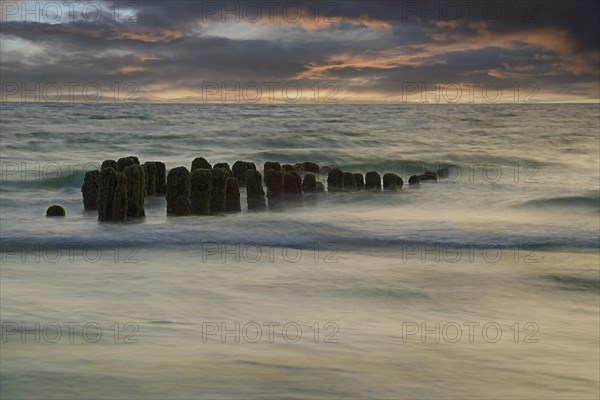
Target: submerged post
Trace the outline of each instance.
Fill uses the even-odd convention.
[[[192,171],[196,169],[212,169],[211,165],[205,158],[201,157],[197,157],[192,161],[191,170]]]
[[[361,173],[356,173],[355,172],[354,177],[356,184],[356,186],[358,190],[364,190],[365,188],[365,184],[363,176]]]
[[[238,179],[239,185],[241,187],[246,187],[246,172],[249,170],[256,170],[256,166],[253,162],[237,161],[233,165],[232,170],[233,176]]]
[[[131,165],[126,167],[123,172],[127,177],[128,201],[127,216],[132,217],[141,217],[145,216],[144,203],[146,192],[146,171],[141,165]]]
[[[190,201],[190,210],[191,214],[200,215],[210,215],[210,207],[212,188],[212,173],[210,169],[201,168],[195,169],[191,172],[190,182],[191,186]]]
[[[116,221],[124,221],[127,219],[128,203],[128,180],[126,174],[122,171],[117,172],[116,181],[113,200],[112,205],[112,216],[111,220]]]
[[[304,177],[302,185],[302,189],[304,193],[313,193],[317,192],[317,185],[316,176],[312,173],[307,173]]]
[[[240,197],[240,193],[238,179],[234,177],[228,177],[226,181],[226,212],[240,212],[241,210]]]
[[[186,167],[177,167],[169,171],[167,179],[167,191],[166,195],[167,207],[167,215],[185,216],[190,214],[190,174]]]
[[[116,170],[111,167],[107,167],[101,170],[100,175],[97,200],[98,220],[103,221],[107,221],[111,219],[112,215],[112,199],[113,199],[116,182]]]
[[[265,173],[265,178],[267,190],[267,195],[269,198],[282,197],[284,193],[284,176],[283,171],[278,170],[268,169]]]
[[[328,174],[327,185],[328,192],[336,192],[343,191],[344,187],[343,182],[344,174],[341,170],[337,168],[333,168]]]
[[[262,184],[262,176],[258,171],[254,170],[246,170],[246,187],[248,210],[258,210],[266,208],[265,197],[265,193]]]
[[[82,186],[81,190],[83,199],[84,207],[85,210],[97,210],[97,205],[98,189],[100,177],[100,172],[96,170],[86,172]]]
[[[162,195],[166,194],[167,185],[166,182],[166,166],[163,162],[155,161],[156,171],[156,189],[155,193],[158,195]]]
[[[228,174],[227,170],[220,168],[216,166],[211,170],[212,178],[212,184],[211,197],[210,210],[211,214],[215,214],[226,211],[226,200],[227,182]]]
[[[143,166],[145,170],[146,180],[146,195],[155,195],[156,193],[157,171],[156,162],[145,162]]]
[[[374,171],[371,171],[366,173],[365,180],[365,190],[377,191],[381,191],[381,179],[380,174]]]
[[[298,172],[294,171],[287,171],[284,176],[284,195],[288,197],[291,196],[302,196],[302,177]]]
[[[357,190],[357,186],[355,178],[353,173],[349,172],[344,172],[343,175],[343,190],[346,191],[355,191]]]
[[[386,190],[398,190],[402,188],[403,184],[403,180],[397,175],[393,173],[386,173],[383,177],[383,189]]]

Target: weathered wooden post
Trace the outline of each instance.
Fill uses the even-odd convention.
[[[365,190],[377,191],[381,191],[381,179],[380,174],[374,171],[371,171],[366,173],[365,180]]]
[[[228,177],[226,181],[226,212],[241,212],[240,196],[239,183],[237,178],[233,177]]]
[[[383,189],[386,190],[398,190],[402,188],[403,184],[403,180],[397,175],[393,173],[386,173],[383,177]]]
[[[157,169],[156,163],[152,162],[145,162],[143,166],[145,170],[146,180],[146,194],[151,196],[156,194]]]
[[[192,161],[191,170],[192,171],[196,169],[212,169],[211,165],[205,158],[201,157],[197,157]]]
[[[327,186],[328,192],[336,192],[343,191],[344,187],[343,184],[343,180],[344,174],[339,168],[334,168],[329,171],[327,182]]]
[[[210,169],[202,168],[199,168],[192,170],[190,180],[191,191],[190,194],[190,210],[191,214],[200,215],[210,215],[210,208],[212,192],[212,173]]]
[[[184,216],[190,214],[190,174],[186,167],[181,166],[170,170],[167,177],[167,188],[166,192],[167,210],[167,215]]]
[[[248,210],[259,210],[264,209],[266,205],[265,198],[265,193],[262,184],[262,176],[258,171],[254,170],[246,170],[246,187]]]
[[[365,188],[365,184],[363,176],[361,173],[355,173],[354,175],[353,173],[355,180],[357,189],[360,190],[364,190]]]
[[[287,171],[284,176],[284,195],[287,197],[302,196],[302,177],[298,172],[294,171]]]
[[[123,172],[127,177],[127,196],[128,200],[127,211],[127,216],[132,217],[141,217],[145,216],[144,203],[146,192],[146,171],[142,166],[136,164],[125,167]]]
[[[313,193],[317,192],[317,183],[315,174],[311,173],[307,173],[304,177],[302,185],[302,189],[304,193]]]
[[[85,175],[81,190],[83,199],[84,207],[85,210],[97,210],[97,205],[98,189],[100,177],[100,173],[97,169],[92,171],[87,171]]]
[[[350,172],[344,172],[342,177],[343,183],[343,190],[346,191],[356,191],[357,189],[357,185],[354,176],[354,174]]]
[[[211,214],[215,214],[227,211],[226,210],[226,200],[227,184],[228,172],[224,169],[216,166],[218,165],[217,163],[211,171],[212,177],[211,199],[210,208]]]

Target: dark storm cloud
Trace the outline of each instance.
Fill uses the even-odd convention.
[[[251,82],[296,81],[304,83],[333,81],[357,99],[363,94],[389,96],[400,92],[407,81],[432,85],[451,82],[499,82],[506,86],[519,82],[535,82],[540,88],[557,93],[575,93],[587,98],[598,98],[599,8],[596,2],[535,2],[399,1],[288,2],[156,1],[119,3],[105,2],[103,8],[110,11],[95,21],[86,20],[81,13],[74,12],[74,20],[55,24],[4,18],[0,23],[2,46],[2,82],[23,82],[137,82],[142,92],[173,91],[197,90],[206,82]],[[115,3],[130,12],[125,20],[114,17]],[[256,19],[257,8],[263,15]]]

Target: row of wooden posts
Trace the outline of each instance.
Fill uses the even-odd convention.
[[[145,216],[144,203],[145,196],[166,195],[167,215],[205,215],[241,211],[240,196],[240,187],[246,188],[248,210],[260,210],[266,208],[264,185],[270,202],[288,198],[296,198],[305,194],[325,192],[325,185],[316,179],[320,172],[318,164],[310,162],[282,165],[276,162],[265,162],[264,167],[264,179],[253,162],[238,161],[231,167],[226,163],[218,163],[213,166],[205,159],[201,157],[194,159],[190,170],[182,166],[170,170],[167,176],[165,163],[150,160],[141,165],[137,157],[131,156],[116,160],[104,160],[99,171],[87,171],[81,190],[85,210],[97,210],[99,221],[118,221]],[[327,190],[331,192],[366,190],[376,191],[401,189],[404,183],[401,177],[392,173],[383,174],[383,178],[375,171],[367,172],[364,177],[359,173],[344,172],[337,168],[328,169]],[[423,181],[437,181],[439,173],[430,171],[409,177],[409,186],[418,186]]]

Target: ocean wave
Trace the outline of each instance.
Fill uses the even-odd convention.
[[[15,189],[19,191],[26,190],[57,190],[75,188],[81,188],[86,171],[84,170],[73,170],[67,173],[67,165],[61,166],[52,163],[52,167],[33,170],[24,175],[18,173],[7,177],[2,183],[2,189],[11,190]]]
[[[591,278],[575,276],[565,275],[544,275],[543,278],[556,284],[563,290],[588,291],[599,293],[600,289],[600,280],[597,278]]]
[[[537,199],[526,201],[520,205],[524,207],[533,207],[537,208],[542,207],[558,207],[581,208],[590,208],[596,210],[600,210],[600,197],[598,192],[589,192],[591,193],[577,196],[560,196]]]
[[[10,233],[4,232],[1,238],[3,244],[2,251],[13,252],[18,249],[32,250],[33,246],[49,246],[60,249],[112,249],[122,246],[133,246],[137,248],[176,250],[182,249],[191,250],[213,245],[226,246],[255,246],[297,249],[313,249],[317,247],[350,252],[385,254],[392,256],[426,249],[444,252],[451,258],[454,252],[487,251],[493,259],[495,251],[512,250],[521,250],[525,253],[540,251],[597,251],[600,243],[600,238],[594,235],[533,233],[529,234],[514,234],[510,232],[448,231],[444,229],[434,230],[426,227],[421,230],[413,229],[409,231],[377,230],[368,227],[362,228],[321,222],[282,221],[267,220],[258,222],[242,221],[221,226],[217,217],[191,217],[181,220],[182,224],[150,225],[133,221],[123,224],[104,223],[94,224],[93,236],[89,236],[90,230],[76,230],[63,234],[44,232],[22,231]],[[200,220],[207,221],[199,225]]]

